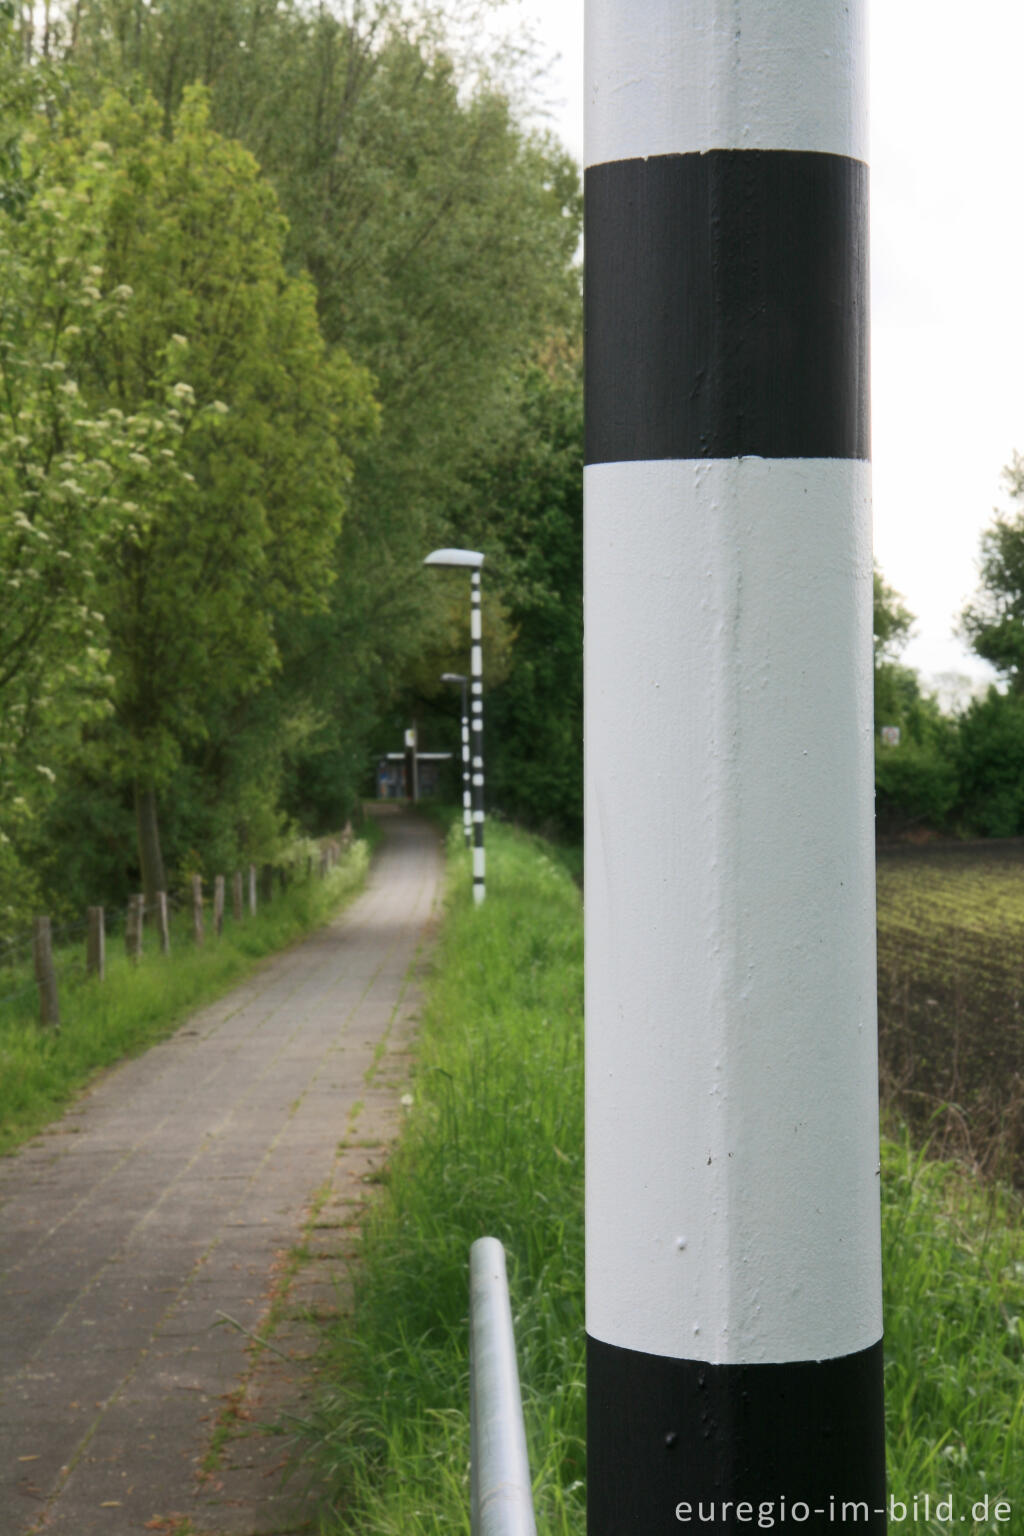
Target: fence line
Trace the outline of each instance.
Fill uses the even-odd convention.
[[[205,940],[203,884],[201,875],[192,876],[188,893],[157,892],[155,902],[147,904],[142,894],[132,894],[123,913],[90,906],[84,918],[54,925],[49,915],[36,918],[29,936],[0,939],[0,967],[11,975],[13,990],[0,994],[0,1007],[37,992],[40,1025],[59,1031],[59,981],[78,971],[101,982],[105,977],[106,939],[123,929],[126,952],[134,964],[143,957],[145,921],[154,919],[162,953],[170,954],[170,913],[192,909],[194,942],[201,946]],[[349,823],[339,839],[321,840],[319,869],[322,877],[333,867],[354,837]],[[276,872],[281,891],[287,887],[285,867],[264,863],[259,875],[260,897],[265,904],[273,899]],[[216,875],[213,888],[213,927],[216,937],[221,935],[224,918],[226,883],[224,875]],[[233,918],[243,920],[243,873],[237,870],[232,877]],[[54,953],[56,946],[83,935],[86,939],[82,955],[64,955],[58,968]],[[247,874],[250,915],[257,912],[257,866],[249,864]],[[304,862],[308,878],[315,866],[308,853]],[[14,981],[19,971],[26,977],[22,986]]]
[[[536,1536],[531,1487],[504,1250],[499,1240],[484,1236],[473,1243],[470,1250],[470,1430],[471,1536]]]

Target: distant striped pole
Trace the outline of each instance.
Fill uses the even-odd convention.
[[[478,567],[471,574],[471,652],[470,747],[473,827],[473,891],[475,904],[481,904],[485,898],[483,715],[482,682],[482,649],[481,574]]]
[[[485,900],[484,803],[481,583],[481,568],[485,558],[483,553],[456,548],[433,550],[424,560],[424,565],[454,568],[468,568],[471,572],[471,654],[470,751],[473,840],[473,885],[474,903],[479,904]]]
[[[465,841],[467,848],[472,846],[472,808],[468,690],[468,679],[464,674],[444,673],[441,680],[459,684],[461,699],[461,745],[462,749],[463,817]]]
[[[831,1532],[844,1522],[876,1536],[885,1529],[875,1013],[864,4],[856,0],[586,0],[586,738],[588,1530],[594,1536],[686,1530]]]
[[[461,736],[463,771],[463,811],[465,840],[467,848],[472,846],[472,827],[473,823],[470,756],[470,739],[468,701],[466,686],[464,681],[462,693]]]

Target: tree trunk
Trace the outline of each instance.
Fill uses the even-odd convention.
[[[151,786],[146,786],[136,781],[134,791],[138,847],[142,887],[147,908],[155,909],[158,892],[167,890],[160,840],[155,792]]]

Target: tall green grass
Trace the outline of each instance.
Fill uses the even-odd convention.
[[[366,1229],[353,1316],[324,1333],[324,1364],[331,1383],[301,1434],[299,1459],[323,1498],[322,1532],[405,1536],[468,1530],[468,1248],[478,1235],[497,1235],[506,1245],[538,1528],[546,1536],[584,1531],[584,1344],[582,1190],[582,926],[579,894],[565,868],[537,841],[490,823],[487,903],[473,908],[461,828],[452,830],[449,908],[425,1010],[413,1110],[392,1163],[389,1184]],[[1022,1362],[1024,1251],[1019,1206],[952,1167],[929,1162],[904,1143],[886,1142],[883,1165],[889,1476],[894,1497],[956,1495],[956,1530],[966,1536],[990,1528],[958,1517],[988,1492],[1012,1502],[1024,1529],[1024,1368]],[[918,1520],[915,1533],[949,1531],[950,1527]]]
[[[328,919],[362,886],[368,864],[368,844],[357,839],[323,880],[318,874],[293,882],[273,900],[236,924],[227,912],[221,936],[214,937],[208,913],[205,942],[197,948],[191,934],[191,912],[177,916],[172,926],[170,955],[161,955],[155,933],[147,929],[142,961],[130,963],[118,938],[108,937],[105,981],[85,977],[82,957],[85,940],[57,951],[54,958],[60,979],[60,1031],[38,1026],[38,1005],[31,985],[24,987],[18,971],[5,976],[6,989],[16,995],[0,1008],[0,1153],[7,1153],[52,1120],[98,1070],[166,1036],[187,1013],[220,995],[250,972],[261,958],[283,948]]]
[[[544,1531],[571,1531],[581,1526],[583,1468],[582,1157],[582,942],[579,894],[570,877],[537,843],[490,822],[487,902],[474,909],[461,824],[450,831],[450,902],[422,1026],[413,1107],[391,1167],[388,1188],[365,1232],[354,1324],[324,1335],[332,1386],[309,1428],[304,1454],[325,1501],[324,1530],[373,1532],[378,1536],[468,1529],[467,1247],[480,1235],[497,1236],[506,1248],[539,1524]]]
[[[985,1187],[956,1163],[932,1161],[904,1140],[883,1143],[883,1271],[889,1480],[893,1496],[904,1502],[930,1491],[933,1501],[952,1494],[955,1501],[954,1525],[918,1522],[915,1531],[1024,1531],[1024,1235],[1019,1198],[996,1187]],[[1009,1523],[959,1521],[986,1494],[1009,1501],[1014,1513]]]

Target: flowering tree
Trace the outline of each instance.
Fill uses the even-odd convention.
[[[250,154],[210,130],[203,91],[188,92],[167,139],[155,105],[111,95],[98,111],[64,121],[62,134],[22,135],[31,193],[18,215],[6,219],[0,343],[6,438],[0,576],[15,599],[2,620],[0,677],[24,782],[27,764],[45,782],[44,742],[63,735],[135,790],[143,881],[148,892],[165,885],[156,815],[159,792],[172,781],[184,744],[203,738],[223,704],[265,686],[277,666],[277,626],[283,613],[313,610],[325,600],[349,467],[345,449],[375,426],[375,409],[367,378],[340,349],[330,356],[319,336],[312,288],[283,268],[284,221]]]

